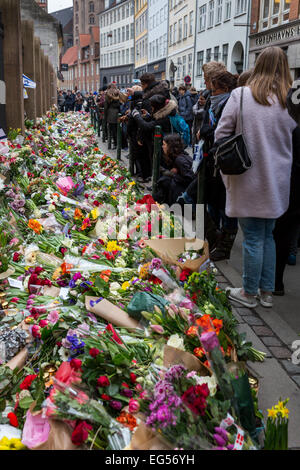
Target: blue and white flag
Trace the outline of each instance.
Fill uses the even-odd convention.
[[[25,75],[23,73],[23,84],[24,88],[30,88],[35,89],[36,87],[36,83],[29,78]]]

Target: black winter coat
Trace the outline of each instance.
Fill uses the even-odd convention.
[[[148,120],[143,119],[140,114],[135,116],[134,118],[137,123],[140,133],[141,137],[143,141],[153,141],[153,137],[155,128],[158,125],[162,127],[162,134],[165,135],[172,132],[169,116],[175,116],[177,107],[175,101],[169,101],[162,109],[154,113],[153,117]]]
[[[104,108],[104,118],[108,124],[117,124],[118,120],[118,115],[120,111],[120,103],[119,98],[117,98],[113,99],[107,96],[105,101]]]
[[[166,99],[170,99],[170,94],[168,88],[160,82],[154,82],[149,85],[145,91],[144,90],[143,97],[142,108],[146,110],[147,112],[151,113],[151,109],[150,98],[155,95],[161,95],[165,97]]]
[[[175,203],[177,199],[186,189],[193,180],[194,176],[195,176],[192,170],[192,158],[185,152],[177,157],[171,164],[166,164],[170,169],[175,167],[178,171],[177,174],[161,176],[158,181],[158,202],[167,204],[170,206]]]

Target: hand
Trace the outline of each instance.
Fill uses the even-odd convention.
[[[199,130],[196,135],[198,142],[200,139],[200,130]]]
[[[127,93],[129,96],[133,95],[134,92],[132,88],[127,88]]]
[[[138,140],[137,142],[139,146],[143,146],[143,143]]]
[[[178,172],[177,168],[173,168],[170,170],[171,172],[172,173],[175,175],[179,173]]]
[[[143,117],[145,117],[149,114],[145,109],[141,109],[141,113]]]

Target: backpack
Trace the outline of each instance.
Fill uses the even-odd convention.
[[[184,142],[187,147],[190,143],[190,129],[187,123],[186,122],[180,115],[176,114],[175,116],[169,116],[170,121],[172,129],[172,132],[177,132],[180,136]]]

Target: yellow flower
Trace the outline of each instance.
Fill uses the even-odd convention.
[[[122,290],[126,290],[130,287],[130,283],[127,281],[123,283],[122,286]]]
[[[133,181],[129,183],[128,186],[132,186],[136,184],[134,181]]]
[[[113,241],[109,241],[107,244],[106,250],[109,252],[118,251],[122,251],[122,248],[118,245],[116,241],[115,240]]]
[[[284,402],[282,401],[278,401],[278,403],[279,404],[275,405],[275,409],[278,410],[282,410],[280,409],[284,408]]]
[[[98,209],[99,208],[94,208],[91,212],[90,216],[91,215],[94,221],[96,219],[99,217],[100,213]]]
[[[21,450],[26,449],[26,446],[23,445],[20,439],[14,438],[10,439],[10,441],[7,437],[3,437],[0,441],[0,450]]]
[[[268,417],[273,418],[271,419],[276,419],[277,415],[277,410],[275,410],[272,406],[272,409],[268,409],[267,412],[268,410]]]
[[[286,408],[282,408],[277,412],[279,413],[280,411],[282,418],[287,418],[288,420],[289,410]]]

